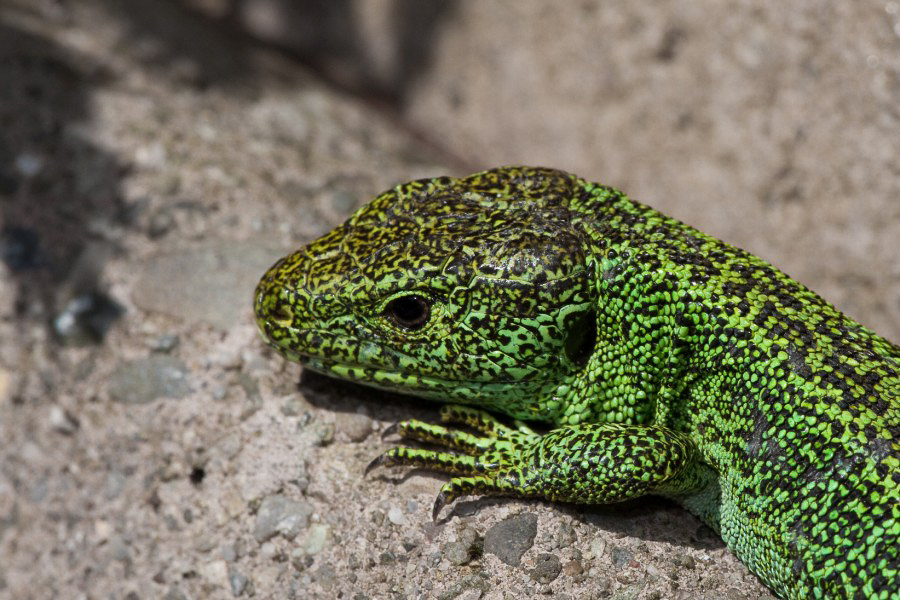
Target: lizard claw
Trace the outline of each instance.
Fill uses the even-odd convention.
[[[389,436],[398,432],[399,428],[399,422],[395,422],[390,425],[382,432],[381,436],[382,440]]]
[[[369,475],[368,474],[372,471],[377,468],[383,466],[388,466],[394,463],[393,462],[386,453],[378,456],[373,459],[366,467],[364,471],[364,477]]]
[[[432,515],[433,523],[437,523],[439,514],[448,502],[452,502],[452,497],[451,497],[443,491],[441,491],[436,498],[433,506]]]

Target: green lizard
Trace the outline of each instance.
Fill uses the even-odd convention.
[[[263,277],[254,296],[258,324],[268,343],[288,358],[320,373],[447,403],[441,413],[444,423],[466,425],[466,430],[412,420],[397,424],[400,435],[445,449],[393,447],[372,464],[413,465],[454,474],[435,502],[435,512],[462,494],[499,494],[583,503],[608,503],[652,493],[675,499],[719,533],[731,550],[774,591],[785,598],[861,597],[886,598],[900,595],[900,348],[848,318],[811,291],[762,260],[635,202],[614,189],[547,168],[505,167],[458,179],[444,177],[402,184],[375,198],[334,231],[276,263]],[[554,429],[540,436],[520,421],[546,422]],[[511,428],[480,409],[516,418]]]

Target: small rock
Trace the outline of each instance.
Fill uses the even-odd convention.
[[[482,555],[483,549],[484,541],[473,528],[464,525],[457,534],[457,540],[446,544],[442,548],[443,554],[452,565],[460,566],[467,563],[476,557]]]
[[[147,145],[139,147],[135,152],[134,160],[137,165],[142,168],[156,170],[160,170],[165,167],[168,161],[168,154],[164,145],[158,141]]]
[[[188,600],[188,597],[178,587],[173,585],[169,588],[167,592],[163,598],[165,600]]]
[[[307,527],[309,518],[313,511],[313,507],[307,502],[290,499],[282,495],[272,495],[265,498],[262,502],[257,513],[253,531],[254,538],[261,543],[269,539],[279,533],[287,539],[293,539],[303,529]]]
[[[40,236],[35,230],[16,227],[3,227],[0,231],[0,260],[13,272],[19,272],[37,268],[44,263],[40,248]]]
[[[237,548],[234,544],[228,543],[222,546],[220,552],[222,559],[228,562],[234,562],[239,558]]]
[[[23,176],[27,178],[31,178],[36,176],[43,170],[45,163],[44,158],[36,154],[30,153],[22,153],[15,158],[14,165],[17,171]]]
[[[438,600],[455,600],[468,599],[476,600],[480,598],[490,590],[490,586],[488,582],[488,577],[486,573],[480,572],[479,573],[466,575],[452,585],[444,592],[437,596]]]
[[[333,442],[334,438],[335,427],[333,423],[320,423],[315,428],[313,433],[315,437],[314,442],[320,446],[326,446]]]
[[[261,273],[285,252],[281,249],[274,249],[269,239],[258,239],[241,242],[219,241],[189,249],[153,256],[143,262],[132,298],[141,309],[167,314],[191,323],[202,322],[227,331],[244,319],[249,301],[247,292],[253,289]]]
[[[42,502],[49,491],[49,483],[46,477],[42,477],[37,479],[28,491],[28,498],[35,504]]]
[[[315,580],[326,590],[331,590],[337,582],[337,571],[333,565],[323,563],[315,573]]]
[[[207,581],[215,585],[223,585],[228,579],[228,568],[226,562],[223,560],[215,560],[202,565],[198,569],[201,576]]]
[[[493,526],[486,532],[484,540],[484,551],[495,555],[502,561],[511,566],[518,566],[523,554],[532,547],[537,531],[537,515],[533,513],[522,513],[508,518]]]
[[[280,409],[281,413],[285,416],[296,416],[306,411],[310,411],[312,407],[306,400],[301,397],[294,395],[285,398]]]
[[[349,214],[356,206],[359,198],[345,191],[341,190],[334,192],[331,196],[331,203],[334,210],[340,214],[345,215]]]
[[[108,500],[112,500],[118,497],[121,493],[127,481],[127,477],[122,472],[114,470],[107,473],[104,488],[104,497]]]
[[[147,235],[152,239],[158,239],[174,228],[176,224],[176,220],[171,207],[167,205],[153,213],[149,218],[146,227]]]
[[[266,559],[270,559],[274,557],[278,552],[278,548],[272,541],[267,541],[260,545],[259,554],[262,557]]]
[[[611,559],[614,566],[618,568],[622,568],[632,561],[633,557],[633,553],[628,549],[618,546],[611,546],[610,551]]]
[[[694,569],[696,564],[694,558],[691,556],[686,554],[676,553],[671,558],[671,562],[679,567],[689,569]]]
[[[101,519],[94,522],[94,532],[97,542],[102,543],[107,541],[114,532],[112,525],[107,521]]]
[[[129,404],[137,404],[150,402],[159,398],[182,398],[191,391],[187,379],[188,371],[184,363],[173,357],[162,355],[153,355],[149,357],[121,364],[109,378],[107,389],[112,400]]]
[[[637,600],[641,592],[647,585],[647,581],[639,581],[617,591],[609,600]]]
[[[408,521],[402,510],[400,508],[392,506],[389,509],[387,513],[387,517],[390,522],[396,525],[407,525]]]
[[[577,541],[577,536],[574,527],[567,523],[562,523],[559,528],[557,535],[557,546],[560,548],[566,548],[574,545]]]
[[[51,428],[57,432],[69,435],[73,434],[78,429],[79,425],[78,421],[67,411],[58,405],[53,405],[50,409],[48,420]]]
[[[604,555],[607,545],[606,540],[598,536],[593,539],[590,544],[590,553],[593,558],[599,558]]]
[[[560,559],[555,555],[547,553],[541,553],[536,558],[536,564],[535,568],[528,571],[529,576],[536,582],[544,584],[549,584],[558,577],[562,570],[562,565]]]
[[[178,346],[180,339],[178,335],[174,333],[164,333],[157,338],[152,342],[150,347],[153,352],[168,353]]]
[[[118,535],[112,535],[107,542],[107,550],[109,558],[122,562],[128,562],[130,559],[130,553],[126,542],[122,536]]]
[[[329,525],[317,523],[310,526],[308,531],[306,537],[300,547],[303,552],[308,555],[315,555],[319,553],[325,548],[330,537],[330,529]]]
[[[98,290],[77,295],[67,302],[62,310],[53,318],[53,330],[63,343],[75,345],[83,345],[101,342],[114,323],[124,312],[123,307],[111,298]]]
[[[246,589],[249,582],[249,579],[239,571],[232,570],[228,576],[233,596],[238,597],[242,595]]]
[[[584,568],[582,564],[579,560],[569,560],[563,567],[563,572],[566,576],[571,577],[581,576],[584,572]]]
[[[214,443],[211,449],[211,454],[215,455],[224,462],[228,462],[235,458],[241,450],[243,444],[240,434],[236,431],[225,434]]]
[[[335,418],[335,425],[336,431],[344,435],[352,442],[359,442],[365,440],[372,431],[373,427],[373,421],[369,416],[356,413],[340,413]]]

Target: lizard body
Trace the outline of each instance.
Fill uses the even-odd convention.
[[[435,509],[463,494],[504,494],[585,503],[609,503],[650,493],[674,498],[712,527],[750,570],[782,597],[896,597],[900,583],[900,348],[843,315],[819,296],[760,259],[634,201],[616,190],[550,168],[504,167],[458,179],[444,177],[401,184],[376,198],[334,231],[275,264],[260,281],[255,298],[256,319],[267,341],[282,354],[324,374],[444,402],[443,421],[467,425],[477,433],[410,420],[397,425],[401,436],[445,447],[440,450],[399,447],[390,450],[374,463],[415,465],[455,474],[442,490]],[[520,422],[509,428],[480,409],[553,427],[542,437]]]

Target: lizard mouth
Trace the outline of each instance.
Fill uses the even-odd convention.
[[[521,391],[523,386],[522,382],[502,381],[459,381],[426,374],[362,365],[343,363],[307,355],[286,355],[290,359],[299,362],[303,367],[324,375],[395,393],[445,402],[452,401],[467,404],[475,404],[490,407],[494,398],[505,396],[515,390]],[[536,386],[542,382],[530,382]]]

